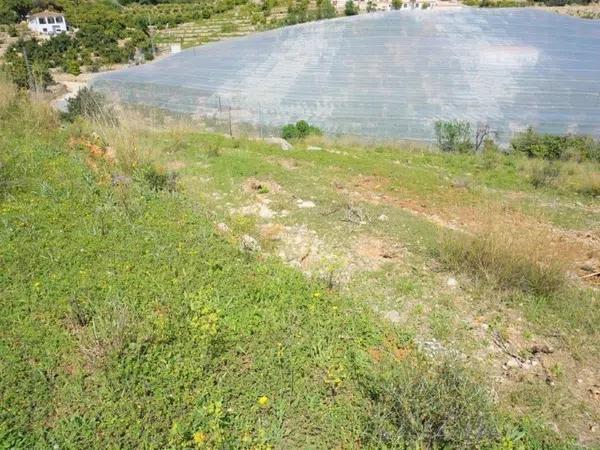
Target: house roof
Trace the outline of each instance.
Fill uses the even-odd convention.
[[[58,12],[46,10],[47,11],[44,11],[28,15],[29,18],[48,17],[53,17],[64,16],[64,14]]]

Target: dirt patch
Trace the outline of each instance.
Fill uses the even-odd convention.
[[[400,246],[394,245],[375,237],[367,235],[360,235],[354,242],[352,249],[352,253],[362,262],[361,266],[373,270],[380,268],[383,264],[396,261],[402,254],[403,249]]]
[[[177,160],[171,160],[173,161],[168,161],[165,165],[165,169],[170,172],[175,172],[180,170],[186,167],[186,165],[184,162]]]
[[[300,165],[296,160],[290,159],[276,159],[276,161],[275,162],[285,169],[288,170],[294,170],[299,169]]]
[[[543,255],[548,261],[559,257],[568,260],[568,270],[581,277],[600,271],[594,262],[591,272],[584,273],[583,267],[589,266],[591,261],[600,260],[600,230],[580,231],[564,230],[530,216],[524,214],[507,204],[499,203],[476,204],[472,206],[436,206],[426,199],[413,199],[398,193],[386,191],[390,181],[382,177],[362,176],[349,185],[334,180],[333,187],[337,192],[346,195],[353,201],[364,201],[372,204],[393,206],[434,223],[441,227],[470,234],[488,232],[494,228],[502,229],[505,233],[519,235],[543,236]],[[590,283],[599,283],[600,277],[590,276],[581,280]]]
[[[269,193],[269,192],[274,193],[281,192],[282,188],[279,184],[273,181],[267,180],[260,180],[256,178],[251,177],[244,182],[242,186],[244,192],[251,193],[256,193],[260,194]]]

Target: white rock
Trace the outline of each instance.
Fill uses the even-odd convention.
[[[449,277],[447,281],[447,283],[448,287],[455,288],[459,285],[458,284],[457,280],[453,277]]]
[[[258,214],[261,218],[268,219],[272,218],[276,215],[274,211],[273,211],[265,205],[260,205],[258,212]]]
[[[308,145],[307,150],[312,151],[318,151],[322,150],[322,148],[317,146],[309,146]]]
[[[505,365],[508,368],[518,368],[521,366],[518,360],[514,359],[511,359],[507,361]]]
[[[384,214],[381,214],[378,218],[379,221],[386,221],[388,220],[388,216]]]
[[[265,141],[269,143],[278,145],[282,150],[286,150],[286,151],[294,149],[293,148],[293,147],[289,142],[282,138],[276,137],[270,137],[265,139]]]
[[[401,317],[398,311],[394,310],[389,310],[384,316],[385,318],[393,323],[397,323],[401,321]]]
[[[243,235],[241,239],[240,245],[240,249],[243,251],[257,252],[261,250],[261,249],[260,245],[256,239],[249,235]]]
[[[229,232],[230,231],[230,227],[227,224],[223,223],[218,223],[216,226],[219,232],[224,234]]]
[[[315,203],[309,200],[304,200],[298,199],[297,203],[299,208],[312,208],[316,206]]]

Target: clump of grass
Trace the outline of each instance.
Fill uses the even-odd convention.
[[[444,362],[432,370],[412,361],[412,364],[400,364],[391,378],[382,384],[383,388],[376,393],[376,408],[372,418],[372,432],[378,441],[394,448],[406,448],[407,443],[415,443],[417,448],[470,448],[489,446],[498,439],[499,435],[497,424],[491,406],[491,402],[485,389],[480,385],[473,383],[473,375],[460,366]]]
[[[492,285],[497,288],[507,290],[513,290],[540,295],[549,295],[558,292],[566,283],[563,265],[559,258],[552,260],[542,259],[541,250],[544,243],[530,235],[524,236],[512,236],[505,232],[493,230],[474,235],[455,233],[442,235],[439,247],[439,258],[448,270],[465,272]]]
[[[177,190],[177,173],[167,171],[163,168],[155,165],[149,165],[142,171],[144,179],[152,190],[156,192],[164,191],[173,192]]]
[[[556,163],[543,161],[536,161],[537,164],[533,164],[529,178],[530,182],[535,188],[539,188],[551,186],[554,186],[561,173],[560,167]]]
[[[118,164],[121,170],[127,173],[132,173],[136,170],[154,162],[158,159],[159,150],[157,145],[144,141],[149,132],[149,127],[141,116],[131,111],[115,111],[115,118],[110,122],[106,121],[102,123],[95,124],[94,130],[108,146],[114,150]]]
[[[537,188],[550,188],[565,192],[573,192],[587,196],[596,196],[600,195],[600,168],[597,163],[590,161],[577,162],[575,161],[547,161],[539,159],[531,159],[521,162],[522,166],[531,185]]]
[[[6,75],[0,70],[0,118],[16,100],[18,96],[18,92],[16,86],[13,84],[8,82]]]

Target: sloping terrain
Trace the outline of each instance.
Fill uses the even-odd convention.
[[[421,148],[377,147],[325,140],[304,144],[289,152],[250,141],[235,141],[210,135],[188,135],[172,144],[173,134],[158,146],[169,149],[163,163],[179,173],[182,190],[210,206],[221,233],[234,242],[245,234],[255,238],[265,254],[271,254],[369,307],[404,331],[409,331],[422,350],[436,357],[454,357],[478,368],[505,407],[538,417],[562,433],[579,437],[582,442],[598,442],[600,355],[598,345],[600,246],[600,206],[596,197],[573,193],[566,178],[562,189],[534,188],[531,183],[531,161],[498,154],[470,155],[442,155]],[[577,169],[589,174],[597,173],[597,164]]]
[[[176,124],[158,131],[130,127],[124,120],[117,127],[84,122],[62,123],[53,112],[20,96],[9,86],[0,85],[0,297],[0,444],[9,448],[140,448],[359,448],[450,447],[543,448],[598,444],[598,297],[592,278],[574,279],[597,270],[597,200],[567,192],[533,190],[520,166],[526,162],[500,156],[449,156],[419,149],[363,147],[348,143],[323,141],[301,144],[289,153],[262,142],[204,134]],[[495,259],[507,275],[497,278],[454,264],[451,242],[465,243],[487,220],[524,234],[528,254],[540,249],[532,236],[545,236],[566,258],[559,272],[532,269],[538,261],[517,259],[526,276],[517,278],[501,255]],[[570,250],[573,243],[584,246],[588,259],[580,264],[581,250]],[[512,273],[516,289],[504,286]]]

